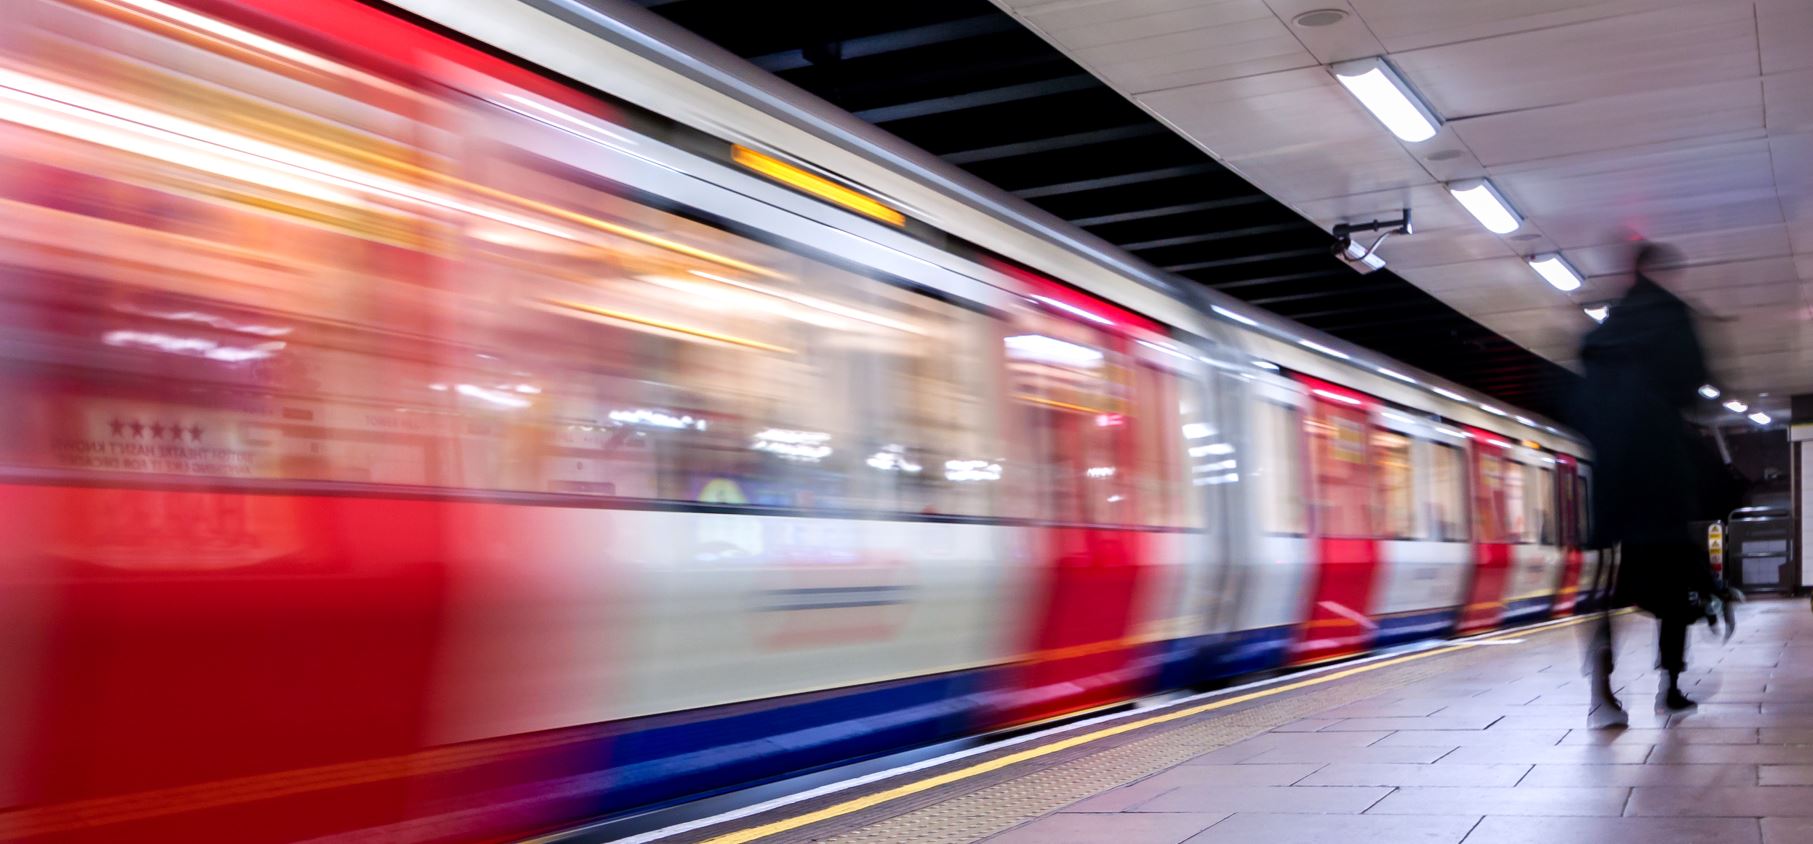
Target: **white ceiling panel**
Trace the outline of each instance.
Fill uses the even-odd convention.
[[[1506,113],[1456,120],[1450,124],[1483,165],[1492,166],[1666,142],[1741,134],[1758,138],[1764,133],[1764,102],[1762,85],[1755,76],[1684,88],[1655,90]]]
[[[1689,5],[1394,54],[1392,59],[1440,114],[1451,119],[1757,76],[1755,23],[1749,4],[1714,3]]]
[[[1803,0],[1759,0],[1756,4],[1763,71],[1767,75],[1789,70],[1813,68],[1813,4]]]
[[[1266,191],[1322,226],[1389,216],[1409,205],[1418,234],[1392,237],[1380,250],[1390,269],[1512,340],[1560,362],[1572,359],[1589,322],[1579,307],[1617,296],[1629,282],[1630,239],[1637,234],[1673,242],[1692,264],[1668,283],[1708,315],[1706,332],[1722,376],[1743,390],[1785,385],[1813,388],[1813,0],[1060,0],[1037,4],[999,0],[1037,22],[1060,47],[1085,60],[1119,89]],[[1326,63],[1384,53],[1446,122],[1434,140],[1404,145],[1383,128],[1326,71]],[[1488,176],[1527,220],[1521,230],[1502,237],[1479,228],[1438,182]],[[1566,295],[1544,285],[1519,255],[1558,250],[1587,277],[1580,290]],[[1349,11],[1350,17],[1325,27],[1298,27],[1294,16],[1320,7]]]
[[[1783,280],[1795,271],[1786,229],[1779,224],[1757,227],[1692,233],[1671,238],[1668,243],[1680,248],[1690,265],[1678,272],[1686,288],[1697,288],[1718,284],[1743,285]],[[1632,254],[1631,243],[1621,240],[1598,245],[1568,249],[1564,254],[1579,271],[1593,277],[1629,273]]]
[[[1519,32],[1555,28],[1569,24],[1614,17],[1678,4],[1682,0],[1511,0],[1507,2],[1478,2],[1474,0],[1351,0],[1378,38],[1393,52],[1482,39]]]
[[[1311,27],[1292,27],[1290,31],[1319,62],[1327,64],[1385,54],[1386,50],[1384,46],[1346,0],[1265,0],[1267,4],[1280,21],[1292,21],[1304,12],[1334,10],[1349,12],[1350,16],[1343,21],[1330,25]]]
[[[1746,228],[1781,222],[1769,142],[1758,139],[1696,147],[1671,146],[1598,153],[1493,169],[1493,180],[1519,210],[1537,220],[1543,231],[1567,247],[1592,245],[1621,240],[1631,231],[1653,236],[1672,236],[1710,229]]]
[[[1768,128],[1772,134],[1813,132],[1813,70],[1800,70],[1763,77],[1764,91]],[[1809,52],[1813,52],[1813,43],[1809,44]]]
[[[1111,2],[1054,5],[1022,9],[1022,19],[1054,41],[1065,45],[1074,57],[1125,92],[1137,93],[1320,64],[1261,0],[1229,0],[1179,3],[1174,0],[1118,0]]]
[[[1326,70],[1317,67],[1211,83],[1138,96],[1140,103],[1174,121],[1174,126],[1272,195],[1288,203],[1407,187],[1430,181],[1429,176],[1390,135],[1379,131],[1375,121],[1335,85]],[[1304,120],[1316,123],[1323,131],[1308,135],[1299,126]]]

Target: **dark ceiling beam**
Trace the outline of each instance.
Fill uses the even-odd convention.
[[[1345,272],[1338,269],[1321,270],[1241,279],[1233,281],[1216,283],[1202,282],[1207,286],[1220,291],[1225,291],[1265,285],[1298,281],[1331,276]]]
[[[1074,74],[1055,78],[862,110],[853,113],[855,117],[877,124],[1041,97],[1099,87],[1101,83],[1089,74]]]
[[[1101,144],[1116,141],[1164,134],[1164,129],[1156,124],[1137,124],[1075,133],[974,149],[945,154],[939,157],[953,164],[967,164]]]
[[[1210,162],[1205,162],[1115,175],[1053,184],[1012,191],[1015,195],[1025,199],[1032,199],[1182,177],[1219,171],[1221,167]]]
[[[1302,220],[1294,220],[1284,223],[1229,229],[1143,241],[1116,244],[1130,251],[1137,251],[1210,242],[1256,236],[1294,230],[1302,227]]]
[[[1172,265],[1161,267],[1164,271],[1180,273],[1196,270],[1217,268],[1252,263],[1318,255],[1329,253],[1329,247],[1319,246],[1318,247],[1242,255],[1237,257]]]
[[[1308,293],[1253,298],[1245,300],[1248,304],[1261,307],[1269,307],[1273,305],[1288,302],[1321,299],[1339,295],[1355,293],[1376,293],[1400,291],[1402,286],[1394,284],[1375,284],[1350,287],[1337,290],[1319,290]]]
[[[1015,20],[1005,15],[991,14],[842,40],[834,43],[832,53],[839,59],[854,59],[937,45],[969,38],[1021,29]],[[764,69],[775,73],[814,65],[804,49],[793,49],[754,57],[749,61]]]

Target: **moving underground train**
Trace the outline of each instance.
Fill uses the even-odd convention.
[[[948,739],[1048,722],[1162,691],[1577,611],[1598,555],[1580,549],[1588,471],[1579,442],[1550,425],[1157,273],[701,46],[688,54],[578,0],[235,0],[15,0],[0,36],[0,379],[9,408],[0,425],[0,840],[503,840]]]

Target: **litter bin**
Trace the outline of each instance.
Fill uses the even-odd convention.
[[[1779,507],[1758,506],[1741,508],[1732,512],[1726,522],[1725,553],[1725,575],[1727,582],[1749,592],[1789,592],[1795,589],[1797,579],[1792,569],[1794,530],[1795,521],[1790,511]]]

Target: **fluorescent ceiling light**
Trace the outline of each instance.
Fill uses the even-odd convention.
[[[1311,391],[1316,395],[1331,400],[1355,406],[1359,406],[1363,403],[1355,398],[1330,391],[1322,389],[1315,389]]]
[[[1376,371],[1385,376],[1411,384],[1418,384],[1417,380],[1411,376],[1383,367],[1377,367]]]
[[[1748,410],[1748,405],[1740,400],[1735,399],[1725,402],[1723,406],[1733,412],[1742,414]]]
[[[1767,414],[1759,411],[1748,416],[1750,420],[1759,425],[1768,425],[1771,421],[1771,417]]]
[[[1257,326],[1259,322],[1249,317],[1218,305],[1211,305],[1211,309],[1216,313],[1222,316],[1242,324],[1250,326]]]
[[[1297,342],[1304,347],[1341,359],[1346,360],[1351,359],[1350,355],[1335,349],[1320,344],[1307,339],[1301,339]]]
[[[1358,242],[1349,242],[1344,252],[1350,260],[1361,263],[1374,270],[1381,269],[1386,265],[1385,260],[1372,250]]]
[[[1260,359],[1256,359],[1252,362],[1254,366],[1268,371],[1279,371],[1280,367],[1276,364],[1266,360]]]
[[[1436,394],[1455,401],[1466,402],[1468,401],[1467,397],[1456,392],[1440,387],[1433,387],[1432,389]]]
[[[1597,322],[1603,322],[1606,318],[1609,312],[1609,306],[1605,305],[1599,305],[1597,306],[1590,306],[1583,308],[1583,312],[1588,316]]]
[[[1507,412],[1494,406],[1484,404],[1480,404],[1480,409],[1488,413],[1499,416],[1508,416]]]
[[[1716,399],[1721,395],[1721,391],[1713,385],[1707,384],[1702,386],[1697,390],[1701,396],[1707,399]]]
[[[1499,234],[1507,234],[1520,228],[1522,220],[1506,201],[1488,181],[1481,179],[1451,183],[1446,186],[1451,193],[1486,229]]]
[[[1578,273],[1557,253],[1530,257],[1528,260],[1529,266],[1555,288],[1564,292],[1570,292],[1579,289],[1583,282]]]
[[[1439,120],[1397,73],[1383,58],[1373,57],[1334,65],[1331,69],[1338,81],[1399,139],[1412,144],[1434,138],[1440,124]]]
[[[1518,415],[1514,417],[1516,421],[1526,426],[1533,427],[1537,427],[1535,422],[1531,419],[1524,416]]]

